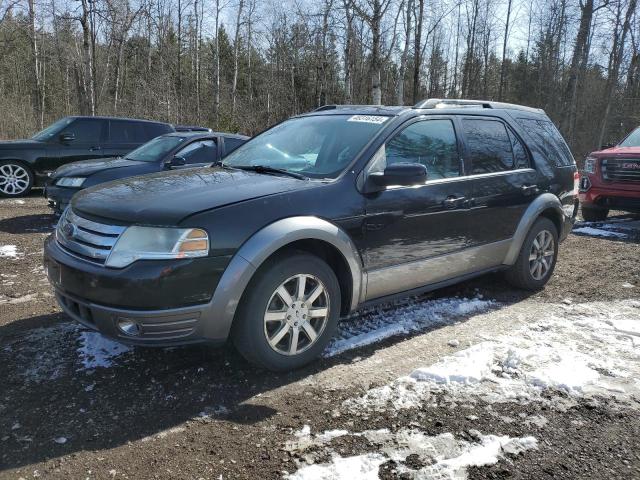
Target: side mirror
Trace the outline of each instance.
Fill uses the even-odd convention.
[[[61,144],[62,143],[70,143],[74,141],[75,139],[75,135],[72,133],[64,133],[59,136]]]
[[[417,163],[395,163],[386,167],[384,171],[370,174],[369,177],[376,186],[382,187],[394,185],[409,186],[423,184],[427,179],[427,170],[424,165]]]
[[[603,150],[615,147],[615,144],[611,143],[608,143],[601,146],[602,151]]]
[[[182,166],[186,165],[186,161],[185,158],[178,156],[174,156],[171,161],[167,163],[168,168],[173,168]]]

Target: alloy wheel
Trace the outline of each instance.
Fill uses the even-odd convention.
[[[330,300],[326,287],[317,277],[307,274],[299,274],[289,278],[279,285],[271,296],[264,314],[264,333],[271,348],[278,353],[291,356],[299,354],[310,348],[321,336],[327,324],[330,310]]]
[[[14,164],[5,164],[0,166],[0,192],[7,195],[18,195],[26,191],[29,185],[29,175],[25,168],[20,165]]]
[[[553,264],[555,253],[555,243],[552,233],[547,230],[541,230],[536,236],[532,243],[529,258],[529,267],[532,277],[536,280],[541,280],[546,277],[550,271]]]

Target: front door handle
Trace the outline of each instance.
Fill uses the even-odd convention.
[[[89,148],[90,151],[97,151],[102,150],[102,147],[98,146],[94,146]]]
[[[458,197],[452,196],[448,196],[443,202],[444,207],[448,209],[455,209],[466,201],[466,197],[462,196]]]
[[[524,185],[521,187],[521,191],[522,191],[524,195],[528,195],[533,194],[538,192],[538,186],[536,185]]]

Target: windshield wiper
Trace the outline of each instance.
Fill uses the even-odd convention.
[[[302,174],[284,169],[262,165],[242,165],[240,166],[234,166],[234,168],[249,171],[253,171],[258,173],[271,174],[277,174],[286,175],[295,178],[305,180],[309,178]]]

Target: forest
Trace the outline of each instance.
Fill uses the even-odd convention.
[[[77,114],[125,116],[207,126],[219,130],[255,134],[274,123],[325,104],[356,104],[411,105],[424,98],[482,98],[542,107],[561,130],[578,161],[601,144],[615,142],[640,123],[640,23],[637,0],[131,0],[0,0],[0,139],[27,137],[61,116]]]

